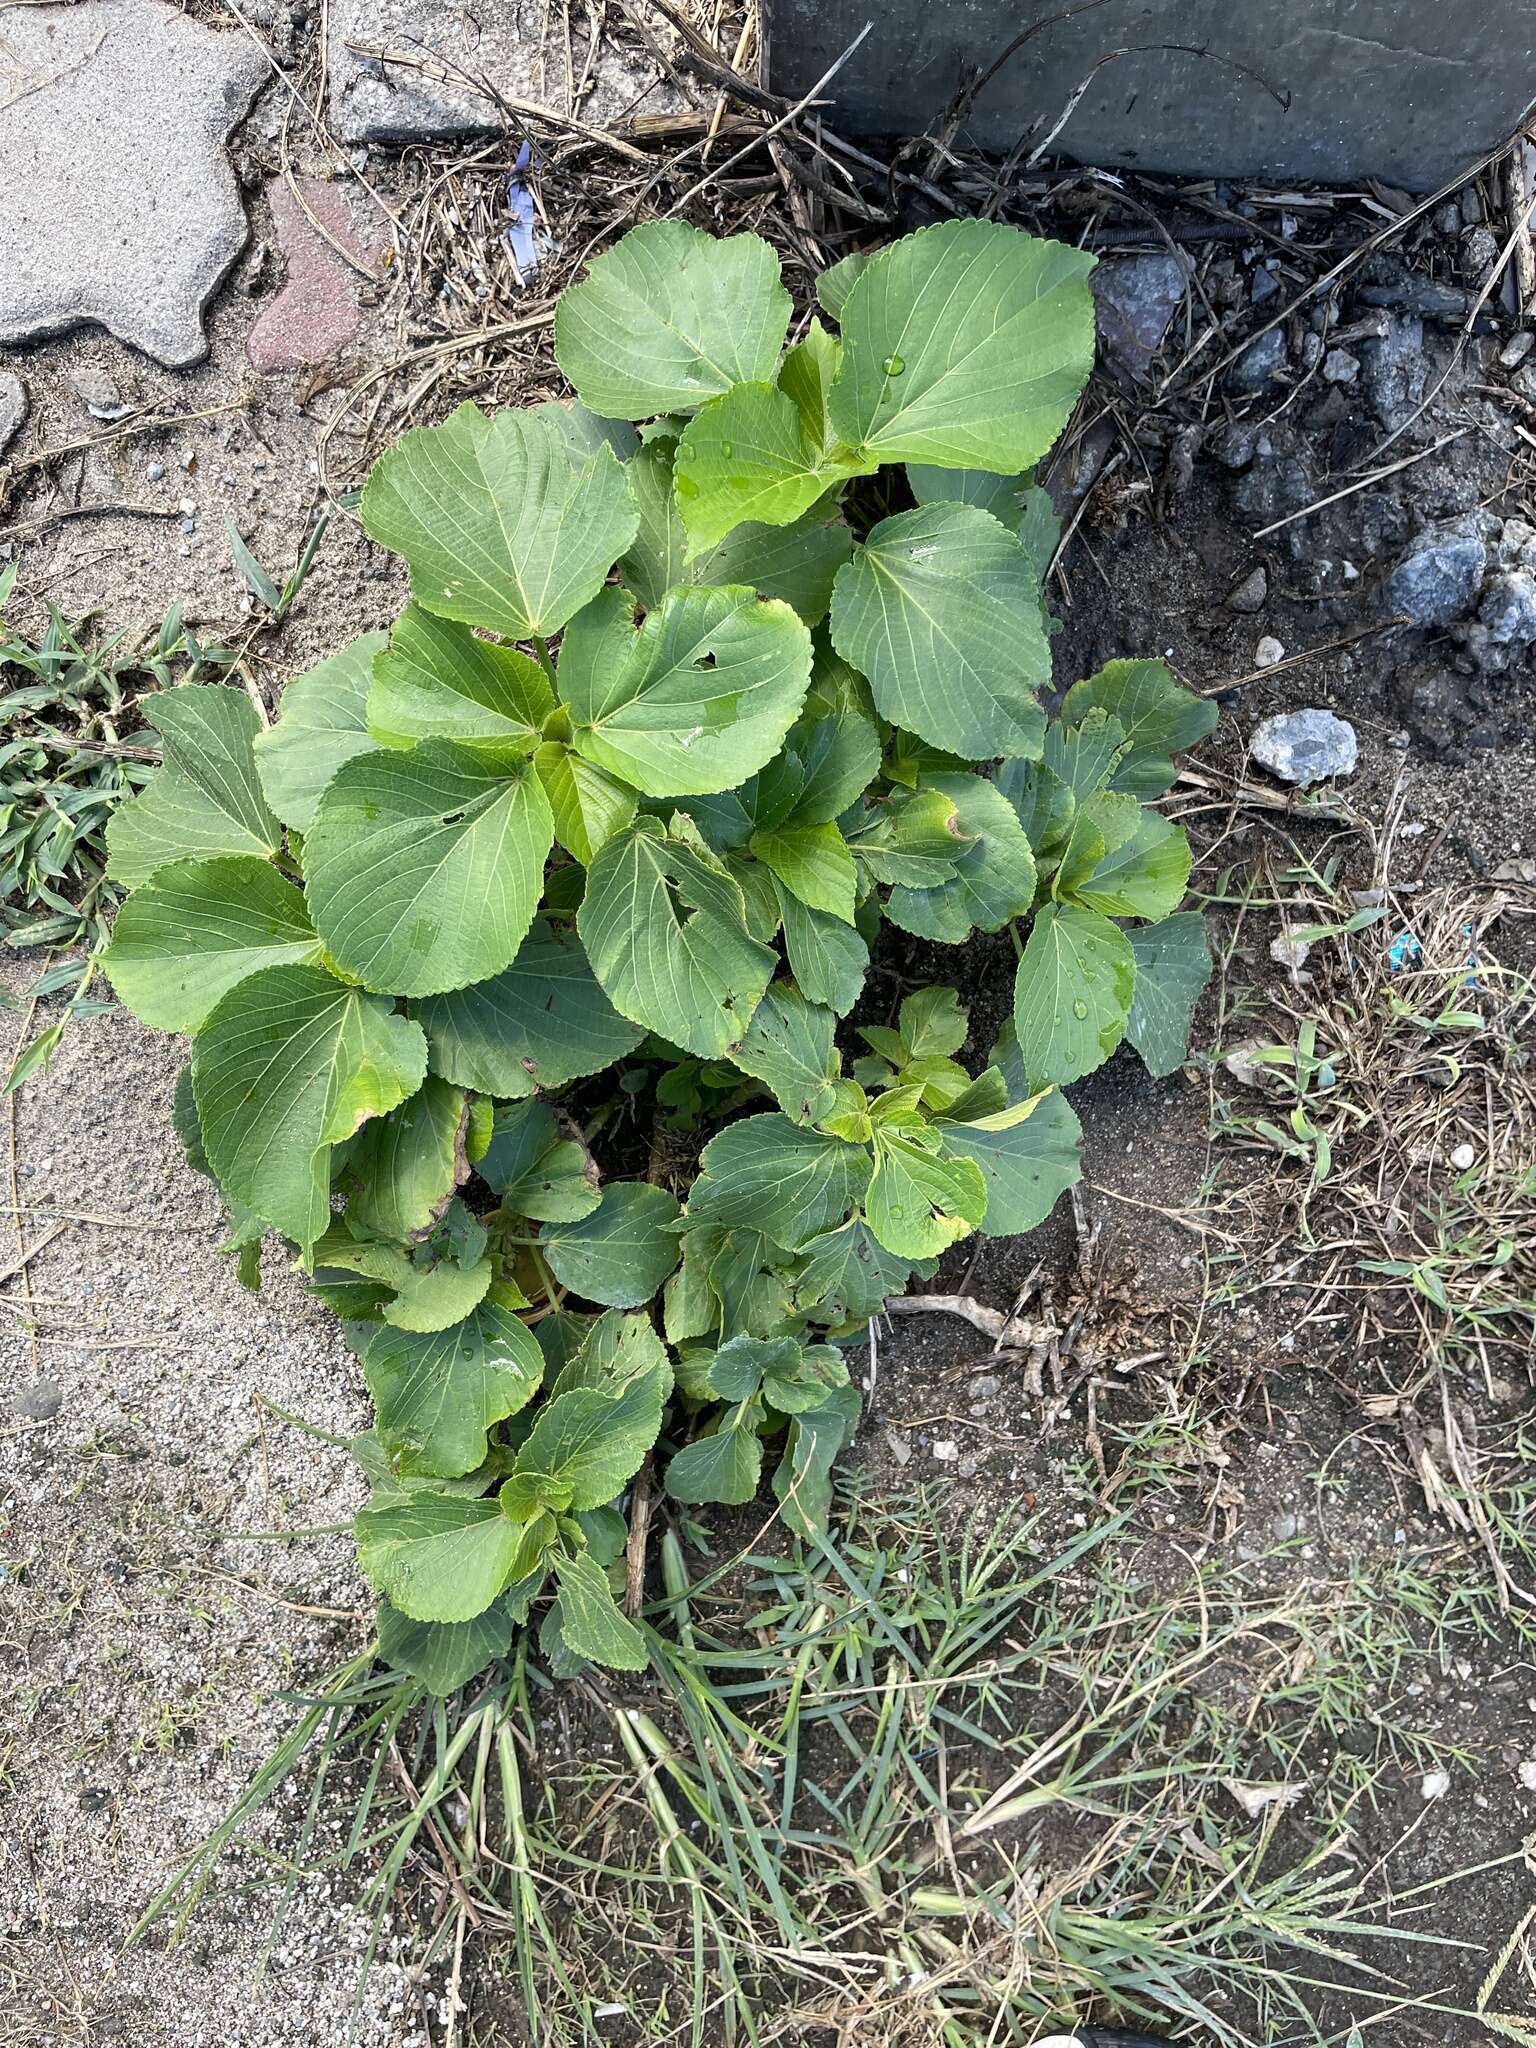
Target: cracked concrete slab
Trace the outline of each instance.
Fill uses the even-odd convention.
[[[93,322],[171,367],[189,365],[206,356],[203,309],[246,241],[247,224],[224,145],[268,73],[259,53],[244,34],[207,29],[160,0],[78,0],[76,5],[24,5],[0,13],[0,340],[24,343]]]
[[[515,0],[483,0],[475,9],[443,6],[439,0],[329,0],[327,54],[329,127],[346,143],[405,142],[477,133],[502,127],[500,101],[529,103],[601,125],[635,115],[676,111],[683,103],[659,66],[599,37],[588,65],[592,26],[577,9],[571,22],[577,79],[586,78],[586,89],[573,91],[566,72],[565,33],[541,33],[541,9],[520,7]]]

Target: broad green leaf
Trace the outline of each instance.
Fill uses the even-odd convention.
[[[1142,810],[1133,834],[1104,857],[1087,876],[1071,885],[1074,899],[1111,917],[1133,916],[1153,921],[1163,921],[1174,911],[1186,892],[1193,859],[1185,831],[1155,811]]]
[[[1045,767],[1052,771],[1071,792],[1074,802],[1079,805],[1107,787],[1129,744],[1125,728],[1100,707],[1090,707],[1077,722],[1053,721],[1047,732],[1042,757]]]
[[[811,509],[830,486],[856,473],[867,473],[877,465],[825,446],[792,396],[767,382],[741,383],[705,407],[691,422],[677,446],[674,462],[675,490],[692,555],[714,547],[745,520],[779,527],[790,525]]]
[[[977,220],[958,220],[927,227],[879,252],[861,271],[840,312],[845,359],[830,398],[833,423],[844,439],[884,463],[902,461],[1020,473],[1044,455],[1061,433],[1093,364],[1095,315],[1087,278],[1094,259],[1084,251],[1030,237],[1014,227]]]
[[[1115,856],[1137,836],[1143,814],[1139,800],[1126,794],[1100,790],[1079,803],[1066,839],[1057,858],[1056,871],[1051,881],[1051,893],[1058,897],[1076,894],[1080,885],[1111,857]]]
[[[939,502],[953,502],[974,506],[993,515],[1007,528],[1016,531],[1024,512],[1025,497],[1032,485],[1032,472],[999,475],[985,469],[938,467],[929,464],[907,463],[905,472],[915,500],[919,506]]]
[[[319,960],[321,950],[306,913],[303,895],[268,862],[255,856],[232,856],[163,867],[121,905],[102,962],[121,1000],[139,1019],[157,1029],[194,1033],[227,990],[263,967]]]
[[[743,1330],[764,1338],[783,1328],[791,1313],[788,1276],[783,1269],[784,1252],[760,1233],[750,1229],[703,1233],[720,1238],[719,1247],[709,1265],[709,1286],[719,1305],[718,1322],[721,1335],[727,1337]]]
[[[946,501],[970,504],[993,514],[1017,536],[1043,585],[1061,538],[1061,526],[1048,492],[1032,482],[1033,471],[1005,477],[980,469],[953,469],[909,463],[905,472],[918,505]]]
[[[515,1622],[502,1605],[494,1604],[480,1615],[459,1623],[425,1623],[412,1620],[386,1603],[380,1609],[377,1624],[378,1653],[387,1665],[416,1677],[436,1698],[446,1698],[510,1649]]]
[[[402,1241],[426,1233],[437,1222],[469,1168],[463,1149],[467,1109],[463,1090],[429,1074],[415,1095],[387,1115],[372,1119],[360,1132],[347,1159],[346,1181],[350,1190],[346,1214],[350,1227],[366,1235]]]
[[[794,1337],[781,1337],[766,1341],[739,1334],[717,1349],[706,1374],[708,1391],[727,1402],[741,1403],[757,1393],[769,1373],[791,1374],[801,1357],[801,1346]]]
[[[275,724],[255,737],[255,758],[261,788],[269,807],[284,824],[299,832],[308,831],[321,793],[344,761],[375,746],[367,727],[367,703],[375,656],[389,643],[385,633],[369,632],[286,684]]]
[[[770,1113],[736,1120],[706,1145],[700,1159],[700,1172],[690,1192],[687,1214],[691,1223],[759,1231],[789,1251],[838,1224],[862,1201],[871,1170],[867,1150],[812,1129],[800,1128],[783,1114]]]
[[[971,843],[961,829],[956,801],[939,788],[928,787],[909,794],[896,789],[884,802],[867,807],[862,824],[850,826],[852,849],[877,881],[916,888],[933,888],[955,877],[959,858]]]
[[[675,1198],[664,1189],[639,1182],[615,1182],[604,1188],[598,1207],[581,1220],[548,1225],[541,1235],[546,1259],[560,1282],[584,1299],[620,1308],[636,1308],[651,1300],[679,1261],[679,1244],[671,1227],[680,1212]]]
[[[958,1052],[968,1033],[968,1018],[955,990],[947,987],[930,987],[915,991],[903,1000],[899,1014],[900,1036],[909,1058],[947,1057]]]
[[[536,1088],[556,1091],[575,1078],[598,1072],[634,1049],[644,1033],[616,1012],[598,984],[576,934],[536,916],[510,967],[487,981],[421,1002],[415,1012],[428,1038],[432,1071],[464,1086],[502,1097],[527,1096]]]
[[[602,1567],[586,1552],[569,1555],[558,1550],[553,1557],[559,1592],[560,1631],[567,1651],[611,1669],[634,1671],[646,1669],[649,1659],[644,1639],[636,1625],[621,1613]]]
[[[512,1215],[548,1222],[574,1221],[591,1214],[600,1204],[599,1172],[584,1144],[569,1136],[562,1136],[554,1111],[543,1101],[502,1102],[496,1109],[491,1141],[477,1168],[482,1178],[501,1195],[503,1208]]]
[[[337,1223],[313,1247],[312,1259],[316,1276],[338,1271],[358,1274],[392,1292],[373,1312],[395,1328],[416,1332],[439,1332],[462,1321],[485,1299],[493,1279],[493,1261],[488,1257],[464,1266],[451,1256],[420,1265],[397,1246],[351,1236],[344,1223]]]
[[[739,1426],[724,1426],[683,1446],[669,1462],[664,1479],[664,1489],[671,1498],[686,1504],[742,1505],[755,1497],[762,1473],[762,1442],[752,1429]]]
[[[837,1455],[856,1430],[860,1409],[859,1397],[851,1387],[835,1391],[821,1407],[793,1417],[787,1436],[784,1454],[773,1478],[773,1491],[781,1503],[784,1523],[792,1532],[808,1539],[825,1535],[832,1501],[832,1471]]]
[[[1172,755],[1191,746],[1212,731],[1220,718],[1217,705],[1182,686],[1162,660],[1113,660],[1092,677],[1072,685],[1063,699],[1060,716],[1067,725],[1081,721],[1090,710],[1101,709],[1123,727],[1130,747],[1115,770],[1111,786],[1144,799],[1158,795],[1171,785],[1177,772]]]
[[[989,1236],[1013,1236],[1032,1230],[1045,1220],[1061,1194],[1081,1177],[1079,1120],[1060,1092],[1053,1089],[1012,1108],[971,1121],[943,1121],[940,1125],[945,1151],[968,1158],[981,1170],[987,1189],[987,1207],[979,1229]]]
[[[659,1371],[665,1376],[670,1373],[669,1358],[647,1314],[628,1314],[608,1309],[591,1324],[579,1346],[553,1380],[551,1390],[556,1396],[582,1386],[612,1393],[631,1379]]]
[[[545,719],[555,707],[554,691],[538,663],[518,650],[484,640],[458,621],[435,616],[418,604],[408,604],[395,623],[388,646],[375,660],[366,713],[371,734],[380,744],[404,748],[426,738],[492,742],[529,751],[538,744]]]
[[[1173,1072],[1186,1059],[1193,1009],[1212,972],[1203,916],[1198,911],[1186,911],[1128,933],[1135,962],[1136,981],[1127,1034],[1151,1074],[1159,1079]]]
[[[758,1006],[740,1044],[730,1050],[733,1063],[769,1087],[792,1124],[816,1123],[832,1104],[840,1064],[834,1045],[836,1019],[830,1008],[809,1002],[795,987],[780,982],[769,989]]]
[[[353,1136],[370,1117],[387,1113],[419,1089],[426,1072],[426,1043],[419,1025],[394,1014],[390,1001],[342,984],[320,967],[294,965],[268,968],[242,981],[217,1003],[193,1043],[193,1085],[206,1154],[228,1202],[250,1209],[309,1251],[330,1221],[331,1146]]]
[[[849,706],[800,726],[791,739],[803,773],[803,784],[793,806],[793,820],[799,824],[819,824],[836,820],[859,798],[878,773],[881,753],[878,731],[873,720]]]
[[[1029,842],[1013,806],[993,783],[978,775],[938,774],[924,781],[954,802],[959,830],[973,842],[957,855],[952,878],[930,889],[893,888],[887,903],[887,913],[896,924],[917,936],[947,943],[960,943],[976,928],[992,933],[1029,910],[1033,902],[1037,874]]]
[[[639,451],[641,439],[634,426],[627,420],[600,417],[577,400],[545,400],[529,409],[531,416],[549,421],[560,433],[574,460],[584,460],[604,446],[608,446],[621,462],[627,462]]]
[[[863,1216],[856,1216],[840,1228],[811,1240],[803,1248],[805,1262],[795,1281],[795,1303],[801,1309],[818,1311],[814,1320],[836,1324],[861,1321],[876,1313],[888,1297],[904,1292],[912,1269],[910,1262],[885,1250]]]
[[[432,613],[519,639],[552,635],[597,593],[613,564],[635,537],[636,515],[622,468],[607,445],[576,460],[560,428],[547,418],[512,409],[487,416],[465,402],[442,425],[408,430],[375,464],[364,488],[361,517],[371,539],[407,559],[412,597]]]
[[[668,591],[679,585],[749,585],[765,596],[787,601],[808,626],[826,616],[836,571],[850,558],[854,538],[844,524],[819,520],[815,513],[788,527],[773,527],[750,522],[738,527],[716,547],[689,558],[687,531],[679,514],[673,488],[673,446],[657,441],[644,449],[626,469],[640,520],[636,541],[618,565],[624,583],[648,610],[654,610]]]
[[[636,630],[627,620],[623,659],[611,660],[611,644],[604,635],[604,661],[562,662],[559,681],[572,720],[575,749],[651,797],[674,796],[730,789],[761,768],[777,753],[804,700],[812,665],[808,629],[783,601],[762,599],[747,586],[674,589]],[[606,593],[600,603],[607,614],[614,602]]]
[[[611,1393],[584,1387],[560,1395],[541,1408],[533,1428],[519,1450],[515,1475],[538,1475],[569,1490],[570,1504],[575,1511],[596,1508],[611,1502],[636,1473],[659,1433],[663,1402],[669,1389],[669,1376],[660,1372],[637,1374]]]
[[[1026,762],[1011,758],[1000,763],[994,779],[1017,813],[1039,865],[1044,866],[1066,838],[1074,816],[1075,802],[1071,789],[1044,762]]]
[[[1117,1048],[1127,1028],[1136,978],[1136,960],[1126,933],[1095,911],[1049,903],[1036,914],[1015,978],[1014,1021],[1018,1049],[1032,1088],[1069,1083],[1096,1069]]]
[[[836,446],[836,436],[830,421],[829,394],[842,360],[842,343],[813,316],[802,340],[788,351],[778,371],[777,388],[792,400],[811,443],[818,451],[829,452]]]
[[[1002,755],[1039,756],[1046,722],[1033,692],[1050,679],[1051,657],[1042,622],[1038,578],[1019,542],[991,515],[970,506],[939,502],[881,520],[835,581],[831,614],[832,637],[839,653],[869,679],[877,707],[884,716],[950,753],[977,760]]]
[[[864,1206],[869,1225],[886,1250],[908,1260],[937,1256],[981,1223],[988,1195],[982,1171],[970,1159],[945,1157],[896,1132],[881,1131],[875,1147],[875,1163]]]
[[[462,1622],[484,1613],[512,1579],[522,1540],[522,1529],[502,1513],[496,1500],[463,1497],[419,1489],[390,1498],[384,1506],[364,1509],[353,1524],[360,1567],[377,1590],[404,1615],[418,1621]]]
[[[639,806],[634,791],[560,742],[545,742],[534,753],[535,768],[550,804],[556,841],[583,866],[590,866],[599,848],[631,822]]]
[[[594,859],[578,918],[580,936],[593,969],[612,1003],[621,1013],[701,1058],[720,1058],[742,1035],[777,963],[773,951],[748,936],[742,892],[721,866],[644,816],[627,831],[609,840]]]
[[[538,903],[553,832],[549,803],[529,761],[442,741],[426,741],[408,751],[380,750],[345,763],[322,798],[303,850],[308,897],[318,931],[339,968],[371,987],[406,996],[425,996],[477,983],[507,967],[520,948]]]
[[[558,364],[585,404],[601,416],[632,420],[692,410],[739,382],[770,377],[779,358],[791,311],[791,301],[779,279],[779,260],[769,244],[750,233],[720,239],[676,221],[653,221],[633,229],[589,266],[585,280],[563,292],[556,309],[555,342]]]
[[[828,267],[816,280],[816,296],[824,311],[835,321],[840,321],[849,295],[855,282],[878,252],[874,251],[855,251]]]
[[[788,963],[798,987],[809,1000],[827,1005],[839,1015],[845,1015],[859,998],[869,963],[869,949],[861,933],[828,914],[810,909],[776,882]]]
[[[1018,539],[1029,557],[1043,588],[1062,539],[1062,524],[1049,493],[1042,487],[1034,486],[1023,493],[1022,514],[1015,527]]]
[[[544,1359],[530,1330],[511,1310],[499,1304],[492,1292],[462,1321],[439,1332],[417,1333],[383,1326],[372,1335],[362,1358],[364,1374],[377,1410],[378,1436],[403,1471],[453,1478],[476,1469],[486,1457],[489,1427],[522,1409],[542,1384]]]
[[[753,834],[751,850],[784,888],[809,908],[853,925],[857,880],[853,855],[836,824],[793,823]]]
[[[260,726],[253,702],[241,688],[196,683],[151,695],[141,704],[163,741],[163,765],[140,795],[114,809],[107,826],[108,874],[130,889],[171,863],[230,855],[272,856],[280,849],[283,831],[263,795],[255,764],[254,745]]]

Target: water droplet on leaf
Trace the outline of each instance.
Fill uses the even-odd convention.
[[[898,354],[892,354],[884,359],[882,366],[885,374],[890,377],[898,376],[903,373],[905,366],[903,358]]]
[[[1080,1020],[1086,1018],[1088,1014],[1088,1006],[1082,998],[1074,999],[1073,1008],[1074,1016]]]
[[[699,488],[696,482],[689,476],[682,473],[677,473],[675,479],[676,488],[679,496],[691,498],[699,495]]]
[[[733,452],[733,444],[728,440],[722,440],[720,447],[720,451],[723,458],[729,459]]]

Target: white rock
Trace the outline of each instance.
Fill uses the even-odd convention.
[[[1453,1149],[1449,1155],[1449,1164],[1458,1171],[1465,1171],[1474,1164],[1476,1157],[1475,1148],[1469,1143],[1462,1143]]]
[[[1266,635],[1259,640],[1255,651],[1254,662],[1257,669],[1266,669],[1274,666],[1284,659],[1285,649],[1282,643],[1274,637]]]
[[[1441,1767],[1425,1773],[1421,1782],[1421,1798],[1427,1802],[1437,1800],[1444,1796],[1449,1789],[1451,1780],[1449,1772]]]

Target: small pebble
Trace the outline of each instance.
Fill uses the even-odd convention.
[[[1427,1802],[1442,1798],[1448,1790],[1451,1782],[1449,1772],[1441,1767],[1424,1774],[1421,1783],[1421,1798]]]
[[[132,409],[109,374],[95,364],[84,364],[69,374],[69,383],[93,418],[111,422],[125,417]]]
[[[955,1462],[959,1456],[958,1444],[952,1440],[939,1440],[932,1445],[932,1454],[935,1459],[944,1462]]]
[[[1465,1171],[1475,1164],[1476,1154],[1474,1147],[1469,1143],[1462,1143],[1454,1148],[1449,1155],[1449,1164],[1458,1171]]]
[[[1272,667],[1284,659],[1285,651],[1283,644],[1276,638],[1266,635],[1257,644],[1254,658],[1255,668],[1262,670]]]
[[[1226,603],[1229,609],[1240,613],[1249,614],[1261,611],[1267,599],[1268,591],[1267,571],[1261,563],[1253,569],[1227,596]]]
[[[1352,385],[1359,376],[1360,366],[1358,358],[1345,349],[1337,348],[1328,351],[1322,363],[1322,374],[1325,381],[1337,385]]]
[[[1505,345],[1499,355],[1500,365],[1508,370],[1519,366],[1530,351],[1536,336],[1528,329],[1520,329]]]
[[[165,465],[157,461],[149,464],[146,471],[147,480],[152,483],[162,481],[166,474]]]

